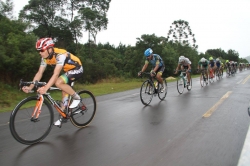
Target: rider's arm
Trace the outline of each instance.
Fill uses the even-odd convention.
[[[52,76],[46,85],[45,88],[46,92],[51,86],[53,86],[56,81],[58,78],[63,67],[62,65],[56,65],[56,67],[55,68]]]
[[[180,64],[178,64],[176,70],[177,72],[180,67]]]
[[[141,71],[142,72],[143,72],[147,69],[148,65],[148,63],[145,63]]]
[[[66,54],[61,54],[57,56],[56,60],[57,60],[55,68],[52,76],[44,88],[45,88],[46,91],[52,86],[54,85],[59,76],[62,69],[63,69],[65,60],[66,58]]]

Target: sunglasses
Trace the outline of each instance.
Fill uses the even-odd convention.
[[[38,50],[38,52],[44,52],[46,50]]]

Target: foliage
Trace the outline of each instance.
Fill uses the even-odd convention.
[[[231,49],[227,51],[220,49],[209,49],[204,53],[198,53],[195,47],[188,45],[181,44],[177,42],[168,41],[166,37],[159,37],[154,34],[144,34],[137,38],[136,46],[127,46],[120,43],[117,48],[109,43],[104,44],[91,42],[84,44],[77,43],[75,36],[79,35],[73,27],[77,28],[81,24],[84,19],[88,19],[92,21],[94,27],[97,28],[94,24],[98,20],[97,15],[104,15],[108,9],[110,0],[106,0],[102,5],[100,0],[90,0],[86,1],[80,0],[71,0],[72,7],[68,6],[67,0],[30,0],[28,5],[26,5],[20,14],[20,20],[13,20],[7,17],[3,13],[12,6],[10,5],[5,8],[0,8],[0,25],[1,29],[0,34],[0,75],[1,73],[0,81],[12,85],[17,85],[20,79],[31,81],[38,69],[41,59],[34,46],[38,37],[48,34],[53,35],[57,47],[62,47],[79,57],[83,63],[84,73],[83,77],[78,81],[81,83],[96,83],[103,79],[118,78],[135,78],[145,62],[144,51],[149,47],[153,49],[155,53],[161,56],[165,65],[164,77],[172,76],[180,55],[184,55],[190,59],[192,63],[192,68],[194,72],[200,58],[204,57],[208,59],[211,55],[215,58],[219,57],[224,61],[228,59],[239,62],[247,62],[247,60],[240,58],[238,52]],[[41,81],[48,81],[53,71],[52,67],[48,66]],[[75,8],[85,12],[89,12],[89,15],[85,17],[74,17]],[[32,27],[30,22],[34,22],[38,25],[31,31],[28,30]],[[64,18],[64,15],[70,15],[71,20]],[[107,22],[101,25],[105,28]],[[61,8],[66,4],[67,8]],[[56,13],[54,9],[58,9]],[[152,69],[149,66],[148,70]]]

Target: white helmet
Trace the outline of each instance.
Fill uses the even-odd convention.
[[[200,62],[204,63],[206,60],[204,57],[202,58],[201,58]]]
[[[216,60],[217,62],[221,60],[219,59],[218,57]]]
[[[185,59],[185,57],[184,56],[180,56],[179,59],[179,63],[183,62]]]

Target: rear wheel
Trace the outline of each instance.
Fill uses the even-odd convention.
[[[77,128],[82,128],[88,126],[93,119],[96,113],[96,100],[94,96],[91,92],[86,90],[82,90],[82,91],[77,92],[78,94],[81,98],[81,103],[75,108],[71,110],[70,120],[74,126],[79,127]]]
[[[14,109],[11,114],[10,118],[10,122],[9,125],[12,136],[19,142],[23,144],[29,145],[37,143],[43,140],[49,133],[52,127],[53,122],[54,118],[53,110],[50,103],[46,100],[44,100],[40,110],[36,111],[40,113],[38,118],[32,118],[32,114],[33,114],[36,106],[39,106],[39,102],[40,102],[37,98],[37,96],[32,96],[27,98],[26,98],[19,103]]]
[[[152,100],[154,91],[154,87],[153,89],[154,86],[151,81],[147,80],[145,81],[144,81],[141,87],[140,92],[140,97],[142,104],[147,105],[149,105]]]

